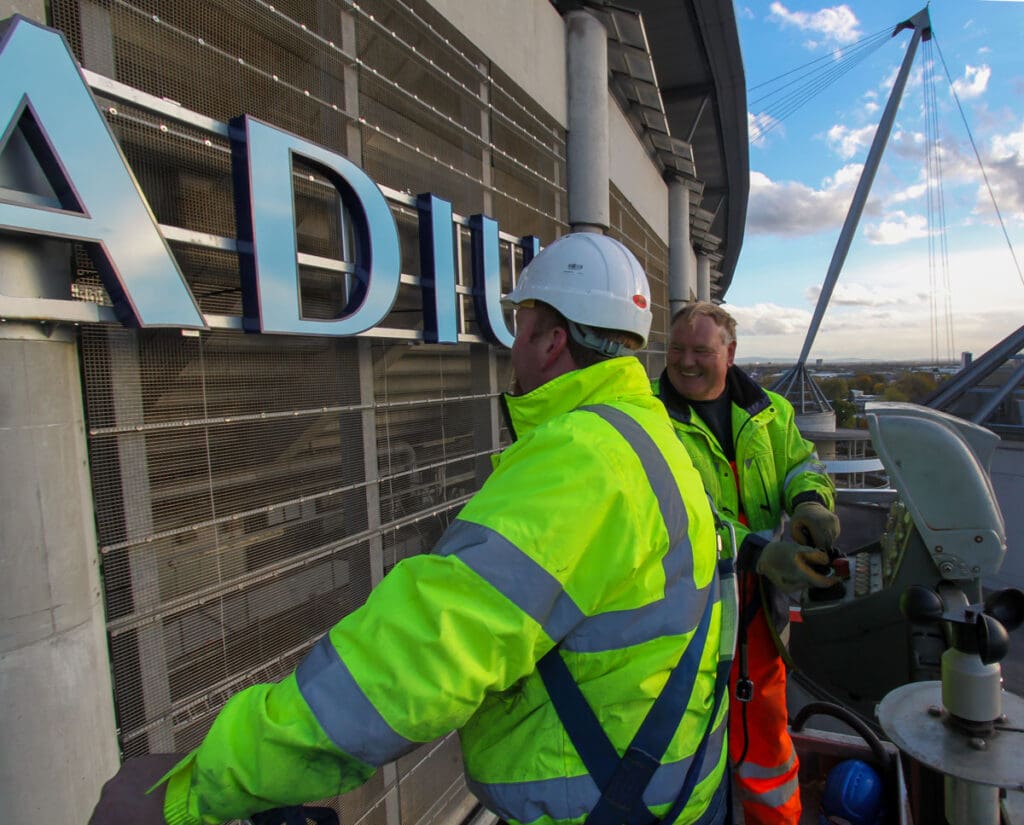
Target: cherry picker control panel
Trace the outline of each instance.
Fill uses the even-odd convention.
[[[801,597],[800,620],[792,624],[790,650],[797,667],[839,699],[866,712],[890,690],[909,681],[938,678],[939,658],[947,644],[936,627],[909,624],[898,607],[902,592],[912,584],[935,588],[941,581],[955,582],[972,600],[981,600],[981,579],[998,571],[1006,551],[1005,527],[989,475],[990,459],[999,439],[993,432],[960,418],[914,404],[889,402],[869,404],[866,411],[873,444],[893,489],[877,538],[834,559],[835,586],[827,590],[809,590]],[[840,508],[841,520],[859,517],[857,507]]]

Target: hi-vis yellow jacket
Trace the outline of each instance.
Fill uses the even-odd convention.
[[[653,389],[665,404],[680,440],[686,447],[720,515],[732,522],[736,530],[738,568],[751,568],[760,550],[768,541],[779,537],[784,513],[791,513],[800,501],[814,500],[834,510],[834,486],[812,444],[802,437],[795,423],[793,406],[780,395],[763,389],[735,365],[727,372],[727,391],[732,401],[732,428],[736,469],[735,475],[719,443],[708,427],[675,390],[664,373],[653,384]],[[739,521],[739,513],[746,515],[746,525]]]
[[[696,629],[708,599],[714,604],[696,683],[685,714],[643,799],[662,816],[674,801],[692,756],[710,722],[712,730],[695,791],[677,822],[690,823],[703,812],[722,779],[725,761],[725,707],[710,721],[721,624],[714,523],[701,483],[637,359],[625,356],[568,373],[522,397],[505,399],[516,441],[496,458],[493,474],[446,531],[434,553],[407,559],[395,566],[361,608],[339,621],[282,683],[249,687],[227,702],[203,743],[176,767],[169,778],[164,813],[169,823],[214,823],[264,809],[328,797],[365,782],[377,767],[454,729],[460,729],[467,779],[482,802],[507,821],[522,823],[579,823],[593,809],[599,795],[553,708],[535,664],[555,643],[617,750],[624,751]]]

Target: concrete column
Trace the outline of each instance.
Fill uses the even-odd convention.
[[[670,311],[670,318],[676,314],[691,297],[697,296],[695,256],[692,248],[690,214],[690,190],[680,178],[673,178],[668,185],[668,221],[669,225],[668,280]]]
[[[6,709],[0,716],[0,791],[4,822],[85,822],[104,781],[116,772],[119,761],[86,441],[76,328],[9,321],[0,324],[0,691]],[[71,245],[46,239],[5,237],[0,238],[0,295],[25,298],[70,298]],[[50,204],[52,194],[20,133],[14,133],[0,159],[0,188],[23,193],[27,203]]]
[[[572,230],[603,232],[610,224],[609,189],[609,152],[607,32],[603,24],[586,10],[575,10],[566,14],[567,50],[568,119],[567,156],[568,220]]]
[[[0,686],[6,709],[0,717],[0,799],[4,799],[4,818],[11,822],[83,822],[97,799],[103,782],[116,772],[119,762],[91,490],[88,470],[76,342],[68,330],[56,330],[50,338],[0,338],[0,384],[5,388],[0,405],[0,502]]]
[[[697,296],[700,301],[710,301],[711,297],[711,272],[710,259],[707,255],[702,253],[697,256]]]

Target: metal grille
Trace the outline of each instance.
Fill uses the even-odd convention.
[[[560,127],[531,113],[531,107],[509,80],[496,69],[492,69],[492,82],[489,92],[495,114],[489,122],[491,142],[497,149],[492,158],[491,173],[495,191],[491,212],[502,226],[516,226],[518,235],[536,235],[547,243],[562,234],[567,215],[566,191],[564,187],[565,153],[564,135]]]
[[[400,559],[430,549],[464,500],[480,485],[494,443],[477,422],[491,417],[496,395],[484,376],[483,389],[474,393],[475,364],[490,361],[464,347],[433,347],[327,338],[274,338],[225,332],[190,335],[90,326],[81,335],[90,453],[121,742],[126,755],[190,748],[199,742],[223,701],[244,686],[283,677],[336,621],[364,602],[373,584]],[[451,747],[427,746],[409,764],[416,778],[398,770],[380,790],[384,795],[402,787],[402,805],[416,808],[414,820],[443,814],[439,799],[456,805],[463,796],[461,773],[451,774]],[[357,802],[348,796],[335,804],[348,809]]]
[[[329,626],[364,602],[372,587],[401,559],[427,550],[490,471],[490,456],[510,438],[498,413],[497,395],[508,385],[509,354],[481,342],[470,297],[470,235],[463,217],[457,235],[461,345],[423,345],[417,215],[410,196],[429,191],[452,202],[458,216],[486,213],[500,221],[503,288],[508,289],[522,259],[513,239],[534,234],[547,243],[566,231],[564,131],[423,2],[317,0],[130,2],[119,0],[52,0],[51,17],[85,68],[223,124],[244,112],[349,157],[392,194],[390,200],[400,237],[404,283],[379,339],[249,336],[236,330],[242,310],[238,255],[227,243],[236,233],[229,141],[223,131],[163,116],[144,101],[96,95],[205,315],[223,318],[212,332],[140,331],[99,324],[82,326],[81,347],[89,447],[120,739],[125,755],[189,749],[200,741],[224,701],[241,687],[285,676]],[[452,819],[467,800],[456,741],[449,736],[384,767],[369,783],[333,802],[345,823],[427,823]],[[295,170],[299,252],[344,261],[351,243],[334,188],[300,163]],[[632,247],[653,277],[657,329],[663,329],[665,250],[617,195],[614,234]],[[331,318],[346,301],[345,273],[302,267],[302,312],[313,318]],[[74,247],[74,298],[110,305],[87,249]]]
[[[617,188],[611,184],[610,199],[610,226],[608,234],[625,244],[634,253],[647,274],[651,292],[653,320],[647,348],[639,355],[649,375],[659,375],[664,367],[670,317],[670,309],[668,287],[668,249]]]

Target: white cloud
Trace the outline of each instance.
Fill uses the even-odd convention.
[[[916,170],[918,180],[886,196],[886,203],[896,203],[917,198],[923,193],[919,188],[922,184],[929,159],[927,152],[932,151],[931,162],[940,164],[943,189],[948,192],[960,184],[967,182],[973,184],[980,180],[980,172],[975,158],[967,145],[958,145],[952,136],[946,135],[938,145],[928,146],[926,136],[921,132],[902,131],[893,135],[885,153],[888,164],[905,178],[907,172]]]
[[[840,156],[844,160],[848,160],[866,149],[870,144],[877,129],[877,124],[872,124],[856,129],[851,129],[841,124],[836,124],[829,129],[826,135],[826,142],[830,149]]]
[[[880,110],[880,106],[877,102],[873,101],[866,102],[864,107],[867,114],[872,115],[876,114]]]
[[[838,281],[811,350],[810,357],[830,359],[875,358],[893,360],[928,359],[932,354],[932,329],[939,330],[940,349],[945,350],[944,290],[932,286],[927,257],[918,253],[886,257],[884,266],[874,257],[846,267]],[[949,355],[955,359],[962,350],[980,355],[1018,328],[1024,315],[1024,286],[1005,247],[994,246],[953,252],[950,258],[953,350]],[[725,305],[740,322],[738,354],[742,357],[795,361],[801,350],[820,289],[819,285],[804,292],[805,306],[796,307],[771,304]],[[977,272],[985,272],[985,278],[974,277]],[[933,317],[933,303],[938,313]]]
[[[747,232],[748,238],[771,236],[790,239],[825,235],[839,229],[847,215],[853,194],[863,172],[862,164],[852,163],[841,166],[817,185],[795,180],[775,180],[757,171],[751,172]],[[929,226],[925,207],[934,207],[937,202],[929,200],[925,174],[925,136],[919,131],[906,129],[893,137],[862,215],[858,235],[861,245],[892,248],[927,239],[937,226]],[[958,226],[999,225],[989,192],[969,144],[946,138],[937,148],[942,174],[942,214],[948,230],[953,233]],[[1018,116],[1010,127],[991,137],[982,149],[986,172],[1006,228],[1017,233],[1024,224],[1024,120]],[[868,131],[835,128],[830,135],[839,143],[855,144],[866,140]]]
[[[927,293],[911,287],[844,282],[838,280],[829,301],[829,306],[866,307],[874,308],[885,307],[900,307],[928,299]],[[816,305],[823,285],[819,284],[808,288],[806,295],[809,302]]]
[[[751,336],[788,336],[803,335],[809,326],[812,315],[808,310],[780,306],[770,303],[761,303],[748,307],[743,307],[725,304],[725,308],[737,321],[738,337]]]
[[[885,219],[875,224],[867,224],[864,228],[864,235],[870,243],[881,245],[893,245],[928,236],[928,228],[926,216],[920,215],[909,215],[902,211],[898,210],[886,215]]]
[[[748,120],[748,133],[750,142],[756,146],[762,147],[766,141],[766,134],[776,129],[780,129],[780,136],[785,134],[784,126],[781,125],[781,122],[771,115],[763,112],[756,114],[748,112],[747,116]]]
[[[914,89],[922,86],[924,81],[924,70],[922,66],[918,65],[914,65],[911,69],[904,89],[903,98],[907,98],[907,92]],[[880,92],[888,99],[895,85],[901,66],[898,65],[893,67],[888,75],[883,79],[879,85]]]
[[[828,189],[835,189],[852,190],[860,179],[863,169],[863,164],[847,164],[842,167],[832,176],[824,178],[823,186]]]
[[[845,4],[823,9],[813,13],[789,10],[780,2],[773,2],[770,7],[769,19],[783,26],[793,26],[814,36],[804,44],[809,49],[839,46],[854,43],[862,37],[857,18],[851,9]]]
[[[953,89],[961,100],[976,99],[985,93],[991,74],[991,69],[987,64],[977,67],[966,65],[964,76],[953,81]]]
[[[888,196],[887,203],[890,204],[901,203],[920,199],[927,193],[927,183],[917,183],[908,186],[904,189]]]
[[[840,226],[848,210],[854,187],[860,175],[861,165],[852,165],[841,168],[833,177],[826,180],[820,190],[795,181],[776,182],[759,172],[751,171],[746,233],[751,234],[772,234],[787,237],[800,237]]]
[[[1019,159],[1024,155],[1024,122],[1019,130],[1005,135],[998,135],[993,138],[992,145],[992,154],[995,159],[1006,159],[1011,157],[1015,157]]]
[[[928,145],[926,136],[922,132],[898,129],[892,133],[885,151],[884,157],[890,160],[899,159],[897,165],[909,170],[925,168]]]
[[[983,159],[989,183],[1004,221],[1024,224],[1024,121],[1016,131],[994,137],[987,157]],[[974,214],[991,221],[997,220],[988,187],[983,183],[978,186]],[[975,162],[972,176],[975,181],[982,177]]]

